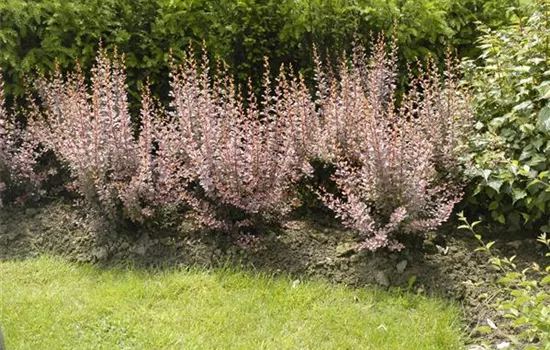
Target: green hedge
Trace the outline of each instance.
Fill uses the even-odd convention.
[[[1,0],[0,5],[0,65],[5,70],[7,95],[21,95],[23,91],[23,77],[36,68],[46,72],[51,70],[56,59],[63,68],[69,68],[77,58],[86,68],[92,63],[100,37],[108,48],[117,45],[120,51],[125,52],[131,91],[135,96],[143,79],[149,75],[156,92],[161,96],[166,90],[170,47],[177,57],[187,47],[190,39],[199,44],[204,41],[210,53],[226,61],[241,82],[249,76],[254,82],[262,72],[263,56],[269,56],[274,66],[286,62],[306,72],[311,65],[311,46],[314,41],[322,52],[348,48],[355,33],[361,38],[372,32],[391,32],[395,22],[400,45],[404,58],[424,57],[430,53],[441,58],[447,45],[457,45],[462,53],[471,53],[477,36],[474,21],[482,21],[491,26],[497,26],[510,20],[506,9],[518,0],[289,0]]]
[[[475,182],[468,205],[479,213],[488,209],[493,219],[512,230],[520,230],[526,227],[538,230],[541,225],[544,232],[550,232],[550,8],[548,0],[537,0],[528,10],[529,16],[518,20],[514,25],[496,30],[487,30],[480,40],[484,60],[480,62],[466,62],[468,80],[471,85],[477,123],[477,135],[471,141],[470,168],[468,173]]]

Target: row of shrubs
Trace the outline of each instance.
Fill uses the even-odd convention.
[[[0,162],[5,195],[38,186],[49,174],[38,171],[40,156],[49,151],[61,165],[57,170],[67,169],[71,179],[70,187],[93,209],[115,220],[123,218],[139,224],[169,213],[189,213],[207,227],[233,232],[256,226],[259,222],[279,222],[300,203],[300,189],[308,188],[349,227],[357,231],[363,248],[374,250],[379,248],[402,249],[398,234],[423,232],[435,228],[449,217],[463,190],[459,159],[471,120],[468,98],[459,86],[455,63],[449,58],[445,75],[440,77],[435,61],[429,61],[411,81],[406,92],[396,105],[397,48],[380,37],[373,45],[368,57],[364,48],[356,46],[350,60],[342,59],[337,70],[328,69],[316,56],[315,93],[311,94],[302,77],[283,65],[273,82],[266,60],[261,96],[238,88],[222,62],[211,66],[205,53],[199,61],[190,50],[180,66],[172,61],[169,81],[171,98],[168,108],[163,108],[144,85],[139,118],[129,112],[124,59],[114,52],[112,60],[105,49],[100,48],[89,84],[80,66],[64,76],[58,67],[52,77],[37,77],[34,88],[38,93],[37,100],[28,97],[24,112],[25,126],[17,120],[17,115],[2,107],[0,111]],[[334,168],[331,191],[323,186],[304,186],[314,174],[312,163]]]
[[[26,110],[2,108],[0,168],[5,199],[39,194],[40,185],[53,176],[43,169],[44,158],[61,161],[56,171],[73,176],[76,192],[113,217],[125,217],[138,222],[172,210],[192,208],[199,220],[211,227],[236,229],[269,218],[277,220],[305,199],[310,203],[312,196],[331,209],[347,224],[367,236],[391,236],[418,226],[421,217],[427,227],[435,227],[449,212],[467,183],[467,209],[481,213],[488,210],[493,219],[515,230],[529,224],[535,229],[548,221],[548,178],[549,62],[548,44],[549,2],[537,1],[520,10],[530,16],[517,18],[511,25],[495,30],[481,25],[480,60],[463,62],[460,83],[455,64],[448,64],[446,77],[439,77],[435,60],[409,76],[409,85],[404,91],[396,87],[402,79],[395,47],[384,56],[380,39],[367,56],[359,44],[352,51],[351,61],[340,56],[339,64],[322,64],[314,51],[313,86],[290,66],[284,66],[275,82],[270,81],[273,64],[264,60],[263,84],[243,88],[223,60],[210,66],[207,55],[197,62],[191,50],[168,56],[169,68],[162,84],[168,87],[170,98],[150,92],[147,84],[142,92],[141,113],[136,113],[129,107],[131,96],[125,69],[129,58],[110,60],[102,47],[94,69],[77,64],[74,73],[62,78],[63,63],[59,64],[53,78],[41,77],[28,84],[42,93],[37,103],[30,97]],[[72,142],[74,155],[62,148]],[[473,115],[475,132],[467,132]],[[90,87],[85,83],[90,75],[94,78]],[[468,134],[467,142],[457,142]],[[459,164],[465,167],[464,179]],[[334,174],[329,182],[326,173]],[[75,116],[88,116],[79,121]]]
[[[518,0],[253,0],[244,1],[222,0],[33,0],[5,0],[0,3],[0,64],[4,69],[6,84],[5,89],[8,96],[24,94],[24,76],[32,76],[37,68],[43,72],[52,72],[56,61],[64,69],[72,69],[77,58],[86,72],[92,67],[99,40],[103,39],[104,47],[111,50],[116,46],[127,54],[126,61],[131,106],[139,106],[140,84],[148,76],[156,95],[164,96],[168,86],[165,78],[170,70],[168,48],[172,49],[175,57],[181,59],[190,40],[199,44],[204,41],[212,57],[219,57],[230,66],[231,72],[240,84],[250,78],[255,83],[261,81],[264,55],[270,58],[273,67],[292,64],[296,70],[304,72],[309,79],[313,76],[314,66],[311,48],[314,42],[322,53],[350,49],[353,36],[367,38],[372,33],[395,31],[399,41],[403,60],[425,59],[430,55],[443,59],[447,45],[457,47],[461,55],[475,55],[479,21],[493,28],[509,23],[515,15],[509,8],[518,5]]]

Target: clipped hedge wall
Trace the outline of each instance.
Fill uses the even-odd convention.
[[[334,52],[349,48],[355,33],[362,39],[372,32],[391,32],[395,22],[401,50],[405,59],[423,58],[430,53],[440,58],[448,45],[457,45],[462,53],[471,54],[477,35],[474,21],[481,21],[491,26],[497,26],[509,21],[510,16],[506,9],[515,4],[518,0],[320,0],[2,0],[0,4],[0,65],[5,70],[7,96],[20,95],[24,92],[23,77],[34,70],[51,71],[57,59],[62,69],[69,68],[76,58],[86,67],[92,63],[100,38],[108,49],[115,45],[126,54],[130,90],[136,100],[141,82],[148,75],[158,95],[166,94],[169,65],[169,48],[173,49],[176,59],[186,49],[191,39],[198,44],[205,42],[209,53],[227,62],[241,82],[249,78],[258,82],[263,69],[263,56],[270,56],[272,64],[290,63],[296,68],[308,73],[311,62],[311,45],[315,42],[321,52]]]

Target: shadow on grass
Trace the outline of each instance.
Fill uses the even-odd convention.
[[[413,291],[442,296],[455,301],[471,303],[467,284],[495,278],[484,254],[474,252],[477,243],[468,232],[457,232],[452,223],[427,238],[413,238],[406,241],[407,249],[401,252],[359,252],[354,249],[357,237],[321,212],[286,223],[284,228],[267,227],[261,230],[261,235],[247,244],[239,244],[235,238],[222,234],[202,231],[189,222],[180,222],[177,227],[158,229],[134,227],[113,229],[106,225],[99,225],[90,214],[67,202],[57,201],[35,208],[4,208],[0,217],[0,260],[20,259],[45,254],[61,255],[73,261],[90,262],[102,268],[125,267],[153,270],[169,269],[176,266],[233,267],[275,275],[284,275],[296,279],[312,278],[357,287],[368,285],[393,286]],[[544,255],[539,254],[533,240],[521,240],[508,235],[494,247],[501,248],[505,256],[514,254],[518,256],[517,261],[536,261]]]

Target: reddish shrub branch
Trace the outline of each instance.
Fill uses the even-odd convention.
[[[371,56],[367,59],[362,50],[356,50],[349,65],[344,59],[337,73],[338,78],[327,78],[318,59],[317,80],[319,87],[318,99],[323,122],[324,146],[320,157],[337,165],[333,178],[340,192],[340,196],[321,190],[318,194],[323,201],[347,226],[356,230],[364,237],[362,247],[371,250],[386,247],[399,250],[404,246],[397,239],[398,234],[420,232],[435,229],[450,216],[454,205],[461,199],[459,152],[460,141],[466,136],[471,118],[466,96],[457,86],[457,78],[450,59],[444,79],[439,76],[435,63],[430,62],[425,69],[420,65],[420,74],[412,79],[398,107],[396,103],[396,66],[395,45],[388,52],[385,41],[379,40],[374,46]]]
[[[37,197],[40,184],[42,179],[41,175],[35,172],[35,167],[39,156],[38,147],[38,142],[32,133],[24,126],[23,122],[17,119],[17,114],[13,109],[9,111],[5,104],[2,74],[0,69],[0,206],[2,206],[2,197],[14,197],[18,200],[23,200],[29,197]],[[32,124],[31,120],[28,124]]]

